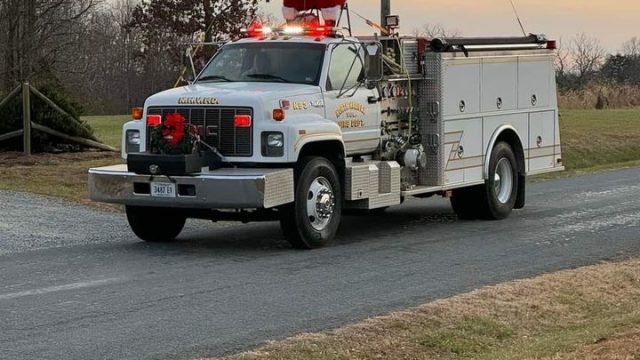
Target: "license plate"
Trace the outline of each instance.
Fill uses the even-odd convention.
[[[152,197],[172,198],[176,197],[176,185],[172,183],[151,183],[151,193]]]

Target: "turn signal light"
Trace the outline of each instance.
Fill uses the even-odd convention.
[[[148,126],[158,126],[161,124],[162,120],[160,115],[148,115],[146,119],[147,125]]]
[[[252,120],[251,116],[247,115],[236,115],[234,118],[234,126],[237,128],[250,128],[252,124]]]
[[[139,107],[133,107],[131,111],[132,118],[135,120],[141,120],[143,117],[143,108]]]
[[[279,122],[284,120],[285,118],[285,113],[283,109],[274,109],[273,112],[273,118],[274,120]]]

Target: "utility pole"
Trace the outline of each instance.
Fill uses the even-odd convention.
[[[390,15],[391,15],[391,0],[381,0],[381,19],[380,24],[384,26],[386,21],[386,17]]]

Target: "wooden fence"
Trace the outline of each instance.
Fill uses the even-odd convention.
[[[46,133],[52,136],[56,137],[89,147],[107,151],[112,151],[117,152],[118,150],[110,146],[100,143],[95,137],[89,138],[85,138],[69,135],[55,130],[43,125],[31,121],[31,95],[35,95],[56,111],[61,114],[70,121],[75,122],[77,126],[86,127],[83,123],[65,111],[39,91],[27,82],[19,85],[4,98],[0,103],[0,109],[12,99],[22,93],[23,123],[22,129],[17,130],[4,134],[0,134],[0,142],[17,137],[23,136],[23,150],[25,155],[31,155],[31,137],[32,129]]]

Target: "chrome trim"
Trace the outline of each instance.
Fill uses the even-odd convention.
[[[89,169],[89,191],[91,200],[101,202],[129,205],[146,206],[218,209],[270,208],[294,202],[293,169],[221,169],[204,172],[190,176],[177,176],[173,177],[142,175],[128,172],[126,164],[106,167]],[[134,183],[148,184],[153,181],[161,182],[173,182],[178,185],[194,185],[196,190],[196,196],[179,196],[175,198],[154,198],[147,194],[134,194]]]

